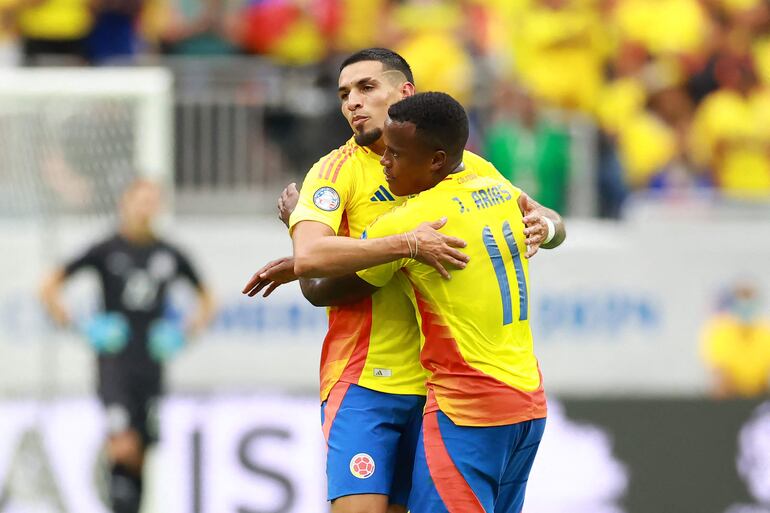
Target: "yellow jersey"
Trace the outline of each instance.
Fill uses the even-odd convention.
[[[93,17],[89,2],[85,0],[48,0],[40,3],[34,2],[20,11],[18,19],[19,32],[26,38],[73,40],[86,37],[91,29],[93,22]]]
[[[491,164],[477,157],[466,154],[464,171],[453,174],[433,188],[412,198],[368,227],[364,237],[373,238],[387,236],[414,228],[421,221],[447,216],[448,222],[441,232],[466,240],[470,262],[464,270],[452,273],[452,280],[445,280],[432,268],[411,259],[404,259],[358,272],[360,278],[376,286],[392,286],[391,278],[402,270],[408,279],[422,334],[421,363],[429,373],[426,412],[441,410],[456,424],[470,426],[491,426],[512,424],[546,416],[546,400],[529,324],[529,290],[524,228],[517,200],[521,192],[490,170]]]
[[[743,324],[731,315],[722,314],[709,321],[702,333],[701,352],[704,359],[711,367],[721,372],[728,379],[733,393],[740,396],[757,396],[770,392],[770,321],[762,319],[748,325]]]
[[[412,303],[395,281],[377,291],[372,297],[353,304],[328,308],[329,326],[323,345],[321,359],[321,401],[326,400],[331,389],[339,381],[386,393],[425,395],[425,372],[419,364],[419,334]],[[314,221],[326,224],[338,235],[359,238],[368,224],[404,201],[389,191],[378,155],[367,148],[357,145],[351,138],[346,144],[322,158],[308,172],[300,192],[299,202],[290,219],[290,231],[301,221]]]
[[[726,195],[736,198],[766,198],[770,193],[770,129],[767,122],[770,117],[770,87],[761,87],[744,96],[734,91],[725,89],[712,93],[703,100],[697,110],[692,125],[691,136],[695,156],[700,162],[708,165],[714,169],[717,183]]]

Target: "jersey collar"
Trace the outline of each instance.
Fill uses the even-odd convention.
[[[364,158],[372,159],[378,162],[380,161],[381,156],[376,153],[369,148],[364,146],[362,146],[356,143],[354,137],[352,137],[348,140],[347,144],[361,151]]]
[[[450,182],[455,181],[461,178],[474,174],[473,172],[468,170],[464,162],[461,162],[458,168],[462,168],[457,171],[446,176],[441,182]]]

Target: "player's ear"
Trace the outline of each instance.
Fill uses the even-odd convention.
[[[434,152],[431,163],[431,171],[438,171],[442,169],[445,165],[447,161],[447,155],[445,151],[441,150],[438,150]]]
[[[401,86],[400,91],[401,95],[401,99],[402,99],[415,95],[415,85],[410,82],[404,82]]]

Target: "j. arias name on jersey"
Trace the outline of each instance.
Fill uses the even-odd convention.
[[[490,187],[472,192],[471,197],[476,206],[477,209],[485,209],[500,204],[504,203],[512,199],[512,194],[500,185]]]

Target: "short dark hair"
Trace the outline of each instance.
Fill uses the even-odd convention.
[[[410,67],[407,61],[399,54],[391,50],[384,48],[368,48],[359,51],[351,55],[344,60],[340,66],[340,72],[347,66],[358,62],[367,61],[377,61],[382,63],[384,70],[396,70],[402,73],[410,83],[414,84],[414,78]]]
[[[412,122],[416,127],[417,133],[428,143],[439,149],[446,151],[451,158],[461,158],[469,135],[469,124],[466,112],[462,105],[449,95],[441,92],[426,92],[410,96],[390,106],[388,113],[391,120],[397,122]]]

